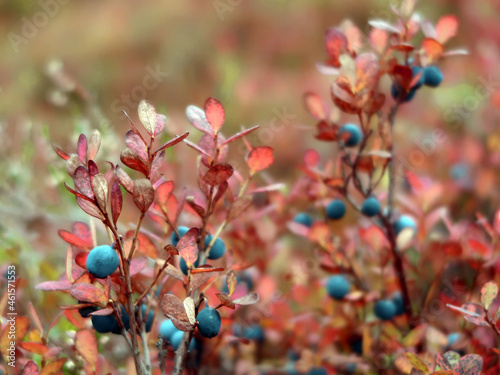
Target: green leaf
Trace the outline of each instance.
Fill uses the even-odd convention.
[[[414,353],[408,352],[403,354],[413,366],[415,368],[420,371],[424,372],[425,374],[429,374],[430,370],[426,363]]]
[[[485,309],[487,310],[490,306],[493,301],[496,297],[498,293],[498,287],[496,283],[492,281],[485,283],[481,290],[481,302]]]

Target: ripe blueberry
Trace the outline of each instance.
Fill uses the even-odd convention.
[[[86,262],[86,266],[88,271],[94,276],[101,279],[105,278],[115,272],[119,266],[120,261],[117,252],[110,246],[106,245],[102,245],[94,248],[88,255]]]
[[[345,146],[348,147],[353,147],[359,144],[361,140],[362,136],[362,133],[359,127],[353,124],[347,124],[343,126],[342,126],[339,131],[339,135],[343,134],[344,133],[349,133],[349,135],[348,139],[344,141]]]
[[[340,200],[336,199],[335,199],[328,204],[326,208],[326,214],[329,219],[336,220],[340,219],[345,215],[346,211],[346,206],[344,202]]]
[[[313,223],[313,220],[311,216],[305,213],[299,213],[294,217],[293,221],[295,222],[306,226],[310,228]]]
[[[225,244],[221,238],[217,238],[208,255],[208,259],[215,260],[221,258],[224,254],[226,249]],[[205,243],[205,249],[209,244],[213,237],[212,235],[209,235],[205,237],[204,245]]]
[[[145,315],[147,311],[147,305],[143,304],[141,307],[141,311],[142,319],[146,321],[145,328],[146,328],[146,332],[150,332],[151,330],[155,314],[152,308],[150,308],[149,312],[146,319]]]
[[[181,256],[180,261],[180,267],[182,272],[186,275],[188,274],[188,268],[187,264],[183,258]],[[198,267],[199,263],[199,258],[195,261],[194,266],[195,268]]]
[[[380,300],[375,303],[374,310],[374,312],[377,317],[382,320],[390,320],[395,316],[396,312],[396,307],[393,301],[391,300]]]
[[[443,79],[443,75],[438,67],[434,66],[428,66],[424,68],[423,77],[424,75],[424,81],[425,85],[432,87],[438,87],[441,83]]]
[[[348,280],[342,275],[334,275],[329,278],[326,285],[328,294],[333,298],[339,300],[343,299],[348,293],[350,289],[350,284]]]
[[[184,335],[183,331],[178,330],[172,334],[171,339],[171,344],[175,351],[179,348],[179,347]],[[190,350],[191,350],[195,349],[196,345],[196,343],[194,339],[192,339],[188,348]]]
[[[171,338],[174,333],[178,331],[178,330],[174,325],[170,319],[167,319],[162,322],[159,329],[159,336],[163,337],[166,341],[170,343],[171,342]]]
[[[379,201],[374,197],[368,197],[363,203],[361,209],[362,213],[369,217],[371,217],[375,216],[379,214],[381,209]]]
[[[201,335],[208,338],[212,338],[218,335],[221,325],[221,316],[217,310],[209,307],[204,308],[206,309],[201,310],[198,314],[196,318],[198,323],[197,325]]]
[[[417,227],[415,222],[412,217],[405,215],[403,215],[398,218],[398,220],[394,223],[393,227],[396,234],[397,236],[403,229],[408,228],[412,228],[415,232],[417,231]]]

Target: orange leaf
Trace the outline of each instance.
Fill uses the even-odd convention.
[[[273,148],[265,146],[261,146],[252,149],[249,153],[247,157],[247,163],[250,168],[252,172],[257,172],[265,169],[272,165],[274,161]]]
[[[98,346],[96,337],[94,331],[89,329],[81,329],[76,333],[75,342],[75,346],[77,351],[84,359],[87,362],[95,369],[97,363],[98,357]]]

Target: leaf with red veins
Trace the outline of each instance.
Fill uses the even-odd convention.
[[[131,194],[133,193],[134,182],[129,176],[125,170],[119,166],[116,166],[115,171],[117,178],[121,185]]]
[[[345,53],[348,49],[348,41],[346,35],[340,30],[336,28],[328,28],[325,34],[325,44],[327,52],[329,56],[329,65],[332,65],[334,67],[340,67],[340,62],[339,58],[341,54]]]
[[[203,178],[210,186],[218,186],[227,181],[233,174],[234,170],[232,166],[227,163],[220,163],[211,167],[206,173]]]
[[[104,291],[91,284],[82,283],[78,283],[71,286],[69,292],[71,296],[80,301],[84,302],[100,304],[105,304],[107,301]]]
[[[148,179],[139,179],[135,181],[133,191],[133,198],[134,202],[139,209],[144,213],[149,209],[154,200],[155,195],[155,191],[151,183]]]
[[[117,222],[121,213],[122,208],[123,204],[123,196],[121,190],[120,184],[118,180],[114,180],[112,185],[111,192],[111,210],[113,223],[116,227]]]
[[[163,295],[160,305],[161,309],[165,316],[172,320],[175,327],[182,331],[188,331],[193,328],[193,324],[191,324],[187,315],[185,309],[183,302],[176,296],[168,293]]]
[[[87,149],[87,139],[85,135],[84,134],[80,134],[77,144],[77,151],[80,158],[84,163],[86,161]]]
[[[180,240],[176,247],[179,252],[181,256],[185,261],[188,267],[192,267],[198,258],[198,244],[197,244],[200,232],[198,228],[191,228]]]

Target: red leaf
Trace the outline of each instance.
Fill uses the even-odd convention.
[[[204,179],[208,184],[212,186],[216,186],[220,185],[228,180],[232,175],[234,171],[232,166],[226,163],[219,163],[210,168],[205,175]]]
[[[329,62],[332,66],[336,67],[340,67],[339,57],[343,53],[347,51],[348,47],[348,42],[346,37],[343,32],[336,28],[330,28],[326,30],[325,39],[325,43],[327,52],[329,56]]]
[[[435,61],[441,57],[443,53],[443,47],[441,43],[440,43],[436,40],[432,38],[425,38],[422,42],[421,46],[425,53],[428,59],[428,62],[432,62]]]
[[[225,112],[223,107],[219,101],[214,98],[209,98],[205,103],[204,110],[205,108],[205,114],[208,121],[216,133],[221,129],[224,123],[225,119]]]
[[[127,148],[127,149],[123,150],[120,156],[120,160],[127,166],[132,169],[140,172],[146,176],[147,176],[149,172],[147,167],[137,154],[136,154],[131,150]]]
[[[310,168],[314,168],[318,166],[320,161],[320,156],[318,152],[314,149],[310,149],[306,151],[306,152],[303,159],[306,166]]]
[[[167,208],[167,203],[174,189],[175,185],[173,181],[167,181],[157,187],[155,196],[158,204],[161,208],[163,210],[166,212]]]
[[[101,220],[104,220],[104,216],[95,204],[79,197],[77,195],[76,200],[78,204],[82,209],[84,211],[91,216],[95,217]]]
[[[110,308],[101,309],[91,312],[90,315],[94,316],[107,316],[113,314],[114,310],[113,308],[109,307]]]
[[[458,20],[456,16],[452,15],[447,15],[440,18],[435,27],[436,31],[437,40],[444,45],[448,40],[456,35],[458,28]]]
[[[87,329],[82,329],[77,332],[75,338],[75,346],[76,350],[79,354],[86,362],[90,364],[93,369],[95,370],[98,359],[98,346],[97,339],[93,330]]]
[[[74,181],[75,189],[79,192],[88,197],[92,199],[94,198],[94,192],[91,183],[89,170],[83,166],[78,166],[74,173]]]
[[[165,152],[164,150],[159,153],[160,154],[155,154],[155,158],[151,166],[150,175],[150,181],[153,183],[151,184],[155,184],[159,181],[163,174],[165,170],[166,164],[165,156]]]
[[[180,240],[177,246],[179,253],[185,261],[188,267],[192,267],[198,258],[198,247],[197,243],[199,235],[199,228],[191,228]]]
[[[480,375],[482,371],[483,367],[483,359],[480,355],[474,354],[468,354],[463,357],[459,359],[457,364],[455,365],[453,370],[459,374],[476,375]]]
[[[43,282],[39,284],[35,287],[37,290],[50,291],[66,291],[70,288],[72,284],[67,280],[61,280],[59,281],[49,281]]]
[[[131,262],[130,268],[130,272],[131,276],[133,276],[141,272],[147,265],[148,259],[144,257],[140,256],[141,257],[134,257],[134,258]]]
[[[192,329],[193,325],[189,321],[188,317],[185,310],[183,302],[179,298],[172,294],[163,294],[160,305],[162,311],[172,322],[177,329],[184,331],[188,331]]]
[[[145,255],[151,258],[156,259],[158,256],[159,252],[157,248],[153,242],[146,234],[139,232],[137,237],[138,239],[138,246],[137,250],[138,250]],[[134,232],[135,231],[130,231],[126,233],[126,239],[133,238]]]
[[[125,138],[125,142],[129,149],[131,149],[143,162],[147,163],[149,159],[147,151],[147,146],[142,137],[138,135],[135,131],[131,129],[126,133]]]
[[[84,134],[80,134],[77,144],[77,146],[78,154],[81,160],[85,162],[86,161],[87,147],[87,139],[85,135]]]
[[[483,244],[478,241],[471,239],[470,240],[469,238],[468,243],[472,250],[481,255],[487,255],[489,251],[487,247]]]
[[[117,222],[121,213],[123,202],[123,198],[120,185],[118,180],[114,180],[112,185],[111,192],[111,207],[112,219],[115,226],[116,227]]]
[[[216,272],[220,272],[224,271],[224,268],[220,267],[213,267],[209,265],[205,265],[201,266],[192,270],[192,274],[211,273]]]
[[[52,144],[52,146],[54,150],[60,158],[61,158],[66,161],[67,160],[69,159],[70,155],[65,152],[54,144]]]
[[[97,203],[99,208],[105,213],[107,212],[108,188],[108,182],[103,174],[98,174],[93,177],[92,183],[92,188],[94,192]]]
[[[31,360],[27,362],[27,363],[23,369],[21,375],[39,375],[39,368],[37,364],[33,361]]]
[[[61,238],[67,243],[80,249],[87,250],[91,250],[93,246],[87,240],[83,239],[76,235],[67,231],[63,230],[59,230],[58,233]]]
[[[99,150],[101,142],[101,135],[99,131],[98,130],[94,130],[91,135],[88,142],[87,151],[87,160],[94,160]]]
[[[307,92],[304,96],[305,105],[310,114],[318,120],[322,120],[326,118],[326,108],[320,97],[316,93]]]
[[[189,132],[185,132],[185,133],[172,139],[168,141],[164,144],[157,150],[153,153],[156,155],[159,152],[175,145],[181,142],[185,139],[186,139],[189,134]]]
[[[76,299],[80,301],[85,302],[101,304],[105,304],[107,301],[104,291],[91,284],[81,283],[77,283],[72,286],[69,290],[70,294]]]
[[[265,146],[259,146],[261,147],[256,147],[252,149],[249,153],[247,157],[247,163],[252,172],[257,172],[265,169],[272,165],[274,161],[273,150],[271,147]]]
[[[191,105],[186,108],[186,116],[189,122],[196,128],[206,134],[210,135],[214,135],[214,130],[210,125],[208,121],[204,111],[196,106]]]
[[[223,146],[235,141],[247,135],[256,130],[261,126],[258,125],[253,127],[242,131],[228,138],[227,140],[223,142],[221,146]]]
[[[139,179],[135,181],[133,191],[133,200],[136,205],[143,213],[147,211],[153,202],[154,201],[155,191],[151,183],[148,179]]]
[[[120,166],[116,166],[115,171],[118,180],[123,187],[131,194],[133,193],[134,182],[133,181],[129,176]]]
[[[235,305],[230,296],[227,295],[222,293],[216,293],[216,295],[220,302],[222,306],[225,306],[232,309],[235,309]]]
[[[157,114],[156,122],[156,126],[154,134],[154,136],[156,136],[162,132],[166,124],[167,119],[165,115],[159,114]]]
[[[187,145],[191,147],[197,151],[201,154],[210,159],[211,161],[211,156],[204,150],[195,144],[187,140],[184,140],[184,141]]]

